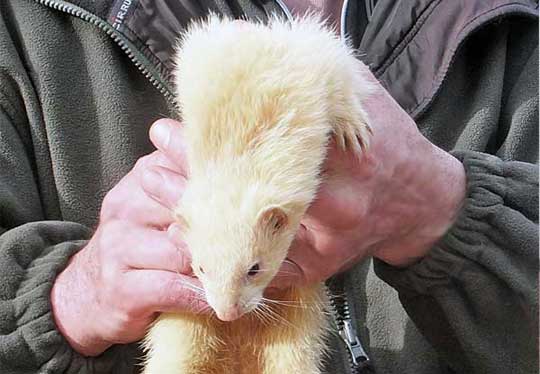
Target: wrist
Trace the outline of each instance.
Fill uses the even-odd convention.
[[[92,288],[88,286],[88,276],[85,272],[81,271],[81,262],[84,255],[84,248],[79,254],[74,255],[64,270],[57,277],[51,291],[51,305],[53,317],[58,330],[72,348],[76,351],[84,356],[96,356],[104,352],[111,344],[101,339],[91,332],[94,331],[91,325],[94,321],[88,320],[87,316],[91,314],[89,308],[96,304],[86,301],[92,298],[90,293]]]
[[[427,150],[419,153],[416,157],[421,157],[422,161],[416,160],[411,164],[416,176],[413,183],[420,199],[415,202],[416,207],[411,207],[415,213],[409,216],[410,220],[406,230],[397,238],[393,238],[393,243],[381,246],[373,256],[391,265],[400,267],[407,266],[419,261],[428,254],[435,243],[441,239],[452,226],[460,211],[466,196],[466,174],[462,163],[450,154],[426,141]]]

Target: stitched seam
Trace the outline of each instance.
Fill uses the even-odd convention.
[[[393,63],[397,58],[399,58],[406,49],[409,44],[416,36],[436,8],[441,2],[441,0],[436,0],[429,5],[424,9],[411,28],[405,35],[397,44],[393,51],[375,72],[375,76],[380,77]]]
[[[142,54],[153,64],[157,65],[156,67],[160,74],[162,79],[170,84],[172,83],[167,79],[165,79],[165,75],[168,76],[170,75],[170,71],[165,65],[153,52],[141,39],[137,33],[126,23],[123,26],[133,35],[136,37],[136,44],[135,41],[130,41],[135,45],[139,44],[137,47]],[[135,10],[132,15],[133,16],[138,9],[137,9],[140,5],[140,0]],[[152,58],[147,57],[146,54],[147,52]],[[163,74],[164,71],[168,74]],[[157,60],[157,64],[155,63]]]
[[[419,113],[414,113],[417,109],[433,100],[440,89],[446,78],[451,65],[454,61],[458,51],[464,44],[464,43],[473,32],[494,22],[499,18],[497,16],[485,23],[479,25],[468,32],[463,36],[463,31],[469,26],[480,18],[485,16],[502,8],[515,6],[520,7],[526,10],[529,9],[526,5],[516,2],[511,2],[513,3],[504,4],[480,14],[464,25],[459,34],[458,42],[453,44],[453,48],[450,51],[450,57],[444,65],[444,67],[436,77],[435,84],[433,85],[434,90],[430,91],[431,93],[422,99],[417,105],[410,109],[410,113],[413,113],[415,118],[419,116],[423,111],[423,110]],[[502,18],[512,16],[512,11],[511,13],[499,15]]]

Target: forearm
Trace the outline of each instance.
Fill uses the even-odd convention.
[[[449,365],[458,372],[532,372],[538,365],[536,333],[538,326],[537,287],[538,259],[538,170],[536,165],[516,162],[505,162],[493,156],[472,152],[460,152],[455,155],[462,160],[467,172],[467,193],[464,206],[452,228],[419,263],[401,270],[379,262],[374,266],[378,275],[398,290],[402,302],[409,315]]]

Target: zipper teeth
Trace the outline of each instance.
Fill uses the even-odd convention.
[[[82,9],[72,5],[63,3],[55,0],[36,0],[37,2],[50,8],[64,12],[72,15],[96,26],[106,33],[122,50],[134,64],[137,68],[164,97],[172,104],[176,107],[177,105],[172,94],[159,78],[158,78],[149,70],[145,66],[135,55],[132,50],[113,27],[98,17]]]
[[[294,18],[292,14],[288,8],[283,2],[282,0],[275,0],[275,1],[284,13],[289,21],[293,21]]]
[[[326,291],[329,299],[331,308],[333,312],[332,314],[334,317],[334,321],[339,329],[343,327],[344,323],[344,319],[341,314],[340,311],[337,300],[338,296],[333,294],[333,292],[328,288],[330,287],[326,287]]]
[[[334,321],[339,331],[341,331],[344,327],[344,320],[350,317],[350,311],[349,307],[348,302],[344,297],[336,295],[332,292],[328,286],[324,286],[326,290],[332,311],[332,316],[334,317]],[[358,367],[354,364],[352,354],[346,346],[347,355],[350,369],[352,374],[358,373]],[[341,307],[337,304],[341,304]]]
[[[347,12],[349,0],[344,0],[341,11],[340,20],[340,35],[342,40],[346,40],[346,22]]]

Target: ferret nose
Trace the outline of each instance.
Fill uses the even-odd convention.
[[[216,314],[219,319],[223,321],[233,321],[239,318],[242,314],[241,308],[240,307],[238,303],[234,303],[236,304],[230,306],[227,308],[223,310],[216,311]]]

